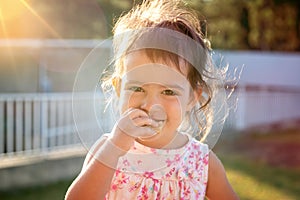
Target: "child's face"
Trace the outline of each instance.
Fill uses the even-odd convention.
[[[161,62],[154,63],[142,52],[134,52],[127,55],[124,60],[124,73],[121,78],[119,89],[120,99],[120,109],[122,113],[131,108],[136,108],[145,111],[153,119],[163,121],[164,125],[161,132],[150,138],[149,140],[155,141],[159,139],[161,143],[163,139],[167,144],[173,137],[182,121],[186,111],[190,109],[192,102],[191,88],[186,76],[179,71],[174,65]]]

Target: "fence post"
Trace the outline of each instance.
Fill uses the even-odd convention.
[[[50,102],[49,119],[49,129],[50,127],[49,134],[49,147],[54,147],[56,145],[57,129],[57,122],[56,124],[57,118],[57,111],[56,107],[57,103],[55,98],[52,95],[50,98]]]
[[[72,137],[73,132],[72,129],[72,124],[73,126],[72,119],[72,115],[71,100],[69,96],[67,96],[65,100],[65,118],[66,130],[65,128],[66,134],[66,144],[68,145],[73,144]]]
[[[7,98],[6,107],[6,145],[7,153],[12,153],[14,150],[14,102],[12,98]]]
[[[62,97],[58,97],[58,103],[57,107],[58,111],[58,122],[57,126],[58,130],[58,138],[57,136],[58,142],[58,146],[62,146],[64,143],[64,113],[65,115],[64,110],[64,104],[63,99]]]
[[[34,97],[33,100],[33,149],[35,150],[40,148],[41,136],[41,132],[40,134],[41,128],[41,109],[41,104],[38,97]]]
[[[4,104],[5,100],[1,97],[0,98],[0,156],[3,152],[4,154],[4,141],[5,143],[4,137],[5,139],[4,134],[4,114],[5,116],[4,109]]]
[[[236,121],[234,125],[236,129],[240,130],[245,128],[245,113],[246,101],[247,97],[246,95],[245,86],[240,86],[238,89],[237,94],[238,98],[236,112],[235,117]]]
[[[23,149],[23,115],[23,99],[21,98],[16,98],[16,105],[15,109],[16,117],[15,122],[16,128],[15,132],[16,132],[15,138],[16,136],[16,152],[21,152]]]
[[[41,150],[43,151],[47,151],[48,143],[48,110],[48,100],[47,96],[43,95],[40,100],[41,100]]]
[[[24,123],[24,134],[25,144],[24,149],[26,152],[30,150],[32,150],[32,98],[29,97],[25,97],[25,101],[24,116],[25,120],[24,118],[25,125]]]

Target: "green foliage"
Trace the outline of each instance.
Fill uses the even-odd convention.
[[[111,30],[115,21],[119,16],[128,11],[129,11],[132,6],[133,6],[132,1],[133,0],[97,0],[98,3],[100,7],[103,11],[105,15],[106,19],[106,21],[110,29],[109,30],[109,35],[112,35]]]
[[[197,10],[200,14],[200,20],[204,18],[207,22],[208,26],[208,39],[211,40],[212,46],[213,48],[224,49],[247,49],[247,34],[246,30],[243,26],[241,20],[244,13],[244,5],[243,1],[237,0],[217,0],[205,1],[191,0],[187,2],[189,2],[192,8]]]
[[[213,49],[230,49],[234,50],[243,49],[271,50],[282,51],[295,51],[300,50],[300,28],[299,24],[300,2],[293,0],[284,1],[282,0],[185,0],[186,4],[197,11],[199,15],[199,20],[206,20],[207,24],[207,38],[211,41]],[[134,4],[133,2],[138,3],[142,0],[131,1],[133,0],[97,0],[99,4],[104,11],[110,28],[112,28],[115,19],[123,13],[128,11]],[[107,32],[111,33],[111,29]]]
[[[299,50],[300,46],[299,25],[299,4],[296,4],[295,1],[257,0],[214,0],[206,1],[190,0],[190,5],[206,17],[208,24],[209,38],[212,43],[214,48],[225,49],[253,49],[266,50],[289,51]]]
[[[248,19],[249,21],[250,30],[248,34],[248,38],[251,49],[252,48],[264,50],[271,50],[288,51],[299,50],[299,34],[297,28],[299,21],[299,9],[291,3],[286,3],[276,4],[272,1],[260,0],[253,0],[246,3],[249,14],[250,12],[251,14]]]

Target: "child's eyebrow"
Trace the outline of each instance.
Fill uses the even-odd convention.
[[[163,85],[166,86],[167,88],[179,90],[181,91],[184,91],[184,87],[183,89],[180,85],[174,84],[172,85]]]
[[[157,84],[167,88],[174,89],[182,91],[184,91],[184,88],[177,84],[165,84],[154,82],[146,82],[134,81],[130,81],[130,80],[124,84],[126,85],[124,86],[131,85],[140,85],[153,84]]]

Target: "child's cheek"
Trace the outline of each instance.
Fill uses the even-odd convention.
[[[128,101],[130,95],[129,92],[121,91],[119,99],[119,109],[121,113],[123,113],[129,108]]]
[[[178,113],[178,117],[179,115],[181,119],[183,119],[186,113],[188,104],[187,98],[185,96],[181,96],[177,98],[176,111]]]
[[[138,98],[136,94],[134,92],[125,90],[126,91],[121,92],[119,103],[119,107],[121,111],[121,113],[124,113],[127,109],[132,108],[136,108],[137,106],[137,98]]]

